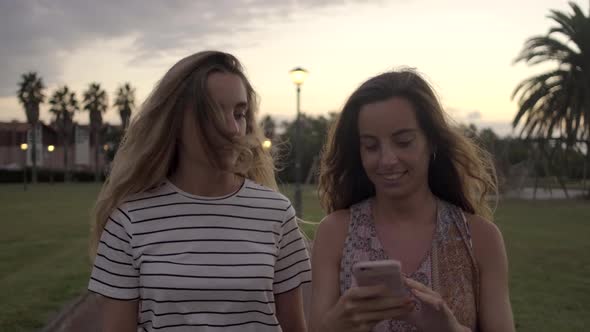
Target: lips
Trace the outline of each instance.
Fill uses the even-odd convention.
[[[408,171],[405,171],[401,172],[394,172],[378,174],[378,175],[386,181],[389,182],[394,182],[400,180],[407,172]]]

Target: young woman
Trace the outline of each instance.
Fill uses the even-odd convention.
[[[329,214],[318,227],[313,250],[313,296],[311,325],[313,331],[497,331],[514,331],[508,288],[507,259],[501,233],[492,222],[487,196],[496,190],[495,174],[489,157],[448,123],[436,95],[428,84],[416,72],[405,70],[385,73],[369,79],[350,96],[326,143],[320,176],[320,193],[323,206]],[[394,297],[383,286],[357,287],[353,284],[352,267],[356,262],[392,259],[400,261],[409,293],[406,297]]]
[[[104,297],[104,331],[302,331],[305,327],[300,286],[311,279],[308,255],[290,201],[276,191],[272,158],[262,147],[262,134],[255,121],[256,96],[237,59],[230,54],[209,51],[195,54],[181,60],[167,72],[131,123],[114,160],[112,170],[99,196],[94,215],[93,248],[96,253],[89,289]]]

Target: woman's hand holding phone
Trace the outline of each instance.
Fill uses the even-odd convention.
[[[392,319],[403,319],[414,309],[414,303],[406,292],[401,273],[401,266],[399,262],[390,260],[384,261],[358,262],[353,268],[353,273],[358,286],[348,289],[326,316],[323,325],[327,331],[369,331],[381,321]]]
[[[334,307],[326,314],[323,326],[328,331],[346,331],[363,332],[370,331],[375,325],[381,321],[391,319],[400,319],[410,313],[413,309],[414,304],[408,296],[401,297],[393,295],[388,287],[384,285],[378,285],[374,286],[363,286],[353,287],[347,290],[340,298]]]

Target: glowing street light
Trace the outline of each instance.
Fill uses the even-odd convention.
[[[308,71],[300,67],[295,67],[297,68],[292,69],[289,73],[294,84],[298,86],[302,85],[306,78],[307,78],[308,72]]]
[[[53,161],[52,152],[54,152],[55,148],[55,146],[53,145],[48,145],[47,148],[47,150],[50,154],[49,158],[50,168],[49,173],[50,171],[50,184],[53,184],[54,171],[53,166]]]
[[[26,170],[27,156],[28,144],[26,143],[22,143],[20,146],[20,148],[23,152],[23,183],[24,191],[28,190],[27,189],[27,177]]]

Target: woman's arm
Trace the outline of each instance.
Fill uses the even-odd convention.
[[[317,229],[312,252],[312,296],[310,316],[310,331],[325,331],[323,324],[324,315],[336,304],[340,297],[339,280],[340,262],[345,239],[346,239],[348,223],[347,221],[350,217],[348,211],[342,210],[333,213],[326,217],[320,224]]]
[[[99,300],[102,304],[103,317],[102,322],[102,331],[107,332],[137,332],[137,327],[138,305],[138,300],[126,301],[113,299],[98,295],[95,295],[100,297]]]
[[[306,331],[305,316],[304,318],[302,289],[301,286],[290,291],[276,295],[275,297],[277,318],[283,331],[288,332],[296,332]]]
[[[409,297],[397,297],[392,294],[385,285],[381,285],[362,287],[352,287],[341,295],[339,284],[340,263],[344,244],[348,231],[348,224],[350,217],[349,210],[341,210],[333,213],[326,217],[319,226],[313,248],[312,261],[312,301],[310,330],[314,332],[329,332],[333,331],[342,332],[368,332],[379,322],[388,319],[399,319],[407,316],[414,306]]]
[[[468,216],[468,221],[471,231],[475,257],[479,266],[480,280],[480,310],[478,319],[480,328],[482,332],[503,331],[515,331],[513,317],[509,295],[508,261],[502,234],[496,225],[478,216]]]

